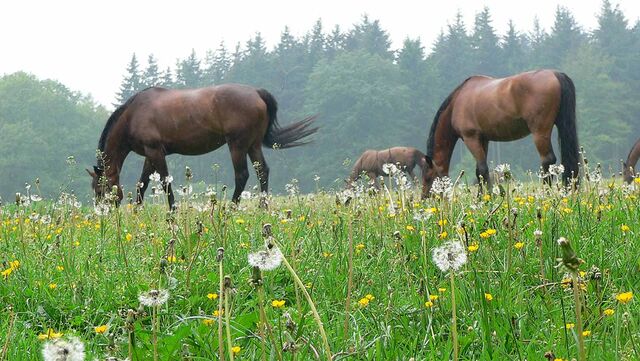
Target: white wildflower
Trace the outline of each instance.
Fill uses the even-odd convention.
[[[187,197],[192,194],[192,192],[193,190],[191,185],[187,185],[189,186],[180,186],[177,191],[178,194],[182,197]]]
[[[42,201],[42,197],[38,195],[32,195],[31,194],[30,199],[33,202],[37,202]]]
[[[164,182],[167,184],[169,184],[173,182],[173,177],[170,175],[169,175],[165,177]]]
[[[453,192],[453,185],[450,178],[447,176],[443,177],[439,177],[433,180],[431,189],[431,193],[439,195],[443,197],[450,198]]]
[[[500,174],[504,174],[511,171],[510,166],[510,164],[500,164],[496,166],[495,171]]]
[[[243,191],[240,196],[240,198],[246,200],[251,199],[252,195],[252,193],[248,191]]]
[[[425,222],[430,219],[433,214],[433,213],[430,209],[425,211],[424,209],[418,209],[414,214],[413,219],[419,222]]]
[[[160,182],[160,174],[156,172],[153,172],[149,177],[150,181],[156,182]]]
[[[450,241],[439,247],[435,248],[432,253],[432,257],[433,261],[442,272],[446,272],[450,270],[456,271],[462,267],[467,261],[467,256],[465,248],[461,242],[457,241]]]
[[[42,350],[42,354],[45,361],[81,361],[85,360],[84,344],[76,337],[72,337],[67,340],[63,339],[58,339],[51,341],[45,343]]]
[[[144,306],[152,307],[161,305],[167,302],[169,295],[169,291],[162,289],[158,290],[151,290],[147,292],[140,294],[138,298],[139,302]]]
[[[533,234],[536,238],[540,238],[542,236],[543,232],[541,230],[537,229],[533,232]]]
[[[41,217],[40,220],[41,223],[47,225],[51,223],[51,216],[49,215],[45,215]]]
[[[108,204],[104,203],[99,203],[94,206],[94,212],[99,216],[105,216],[109,214],[110,210],[110,208]]]
[[[391,176],[395,175],[399,173],[399,169],[397,168],[395,164],[391,163],[386,163],[382,165],[382,171],[386,174]]]
[[[278,247],[272,245],[270,249],[267,245],[264,250],[248,254],[248,263],[253,267],[257,267],[263,271],[270,271],[275,269],[280,266],[283,256],[281,252]]]
[[[564,166],[561,164],[553,164],[549,166],[549,173],[554,176],[556,176],[560,175],[564,173]]]

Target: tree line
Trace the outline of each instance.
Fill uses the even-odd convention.
[[[574,81],[577,91],[578,129],[581,144],[592,162],[602,162],[605,171],[617,172],[620,168],[619,161],[640,134],[640,60],[640,22],[630,23],[620,8],[604,0],[597,16],[598,26],[589,31],[580,26],[568,8],[557,7],[552,28],[544,30],[536,19],[528,31],[509,21],[505,34],[499,34],[493,25],[490,8],[485,8],[476,14],[473,24],[465,24],[460,13],[456,14],[430,47],[417,38],[406,38],[399,49],[392,49],[389,34],[379,21],[364,16],[349,29],[326,29],[320,19],[303,36],[295,37],[285,25],[277,45],[269,50],[260,32],[229,50],[224,42],[203,54],[193,52],[170,67],[161,70],[154,55],[147,55],[143,64],[134,53],[124,72],[115,107],[145,87],[190,88],[232,82],[243,83],[267,89],[277,98],[280,107],[279,116],[282,124],[318,113],[319,131],[312,144],[296,149],[267,152],[266,158],[272,169],[272,189],[282,193],[285,184],[295,177],[304,191],[315,189],[314,175],[318,175],[322,186],[338,188],[348,173],[349,163],[367,148],[381,149],[397,145],[414,146],[424,150],[427,132],[437,108],[445,97],[469,75],[481,74],[499,77],[541,68],[555,68],[567,73]],[[213,153],[196,157],[170,156],[171,172],[178,175],[188,164],[200,178],[209,181],[216,179],[231,183],[233,173],[228,151],[224,148]],[[537,169],[540,163],[530,138],[514,142],[490,145],[490,159],[497,163],[510,163],[515,170]],[[90,126],[79,138],[96,142],[105,121],[104,109],[94,105]],[[453,161],[457,168],[473,169],[475,163],[460,142]],[[142,165],[139,158],[128,162],[122,182],[133,184]],[[71,154],[79,148],[70,146],[65,150]],[[40,168],[33,165],[32,170],[37,173]],[[249,184],[257,184],[253,175]],[[94,117],[102,117],[97,125]]]

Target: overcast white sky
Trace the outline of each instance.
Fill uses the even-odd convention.
[[[332,0],[314,1],[294,0],[249,1],[235,0],[221,1],[111,0],[107,1],[33,0],[6,0],[0,2],[0,75],[22,70],[32,73],[41,78],[57,79],[72,89],[92,94],[97,101],[110,107],[132,54],[136,53],[144,66],[149,53],[156,55],[162,67],[174,66],[177,58],[185,58],[194,48],[199,57],[203,57],[208,49],[215,49],[223,39],[230,49],[239,41],[243,43],[257,32],[261,32],[270,48],[276,44],[285,25],[296,35],[304,34],[320,17],[327,32],[337,24],[344,30],[349,29],[366,13],[373,19],[378,19],[391,36],[394,48],[400,47],[404,37],[421,38],[428,50],[439,33],[454,17],[457,11],[461,11],[469,30],[472,26],[474,17],[485,5],[491,9],[494,27],[502,34],[509,19],[513,19],[519,31],[530,31],[535,15],[539,18],[541,24],[546,30],[552,26],[554,13],[558,4],[565,6],[571,10],[579,23],[586,29],[594,29],[602,0],[483,0],[404,1],[400,0]],[[633,25],[640,16],[640,0],[610,0],[614,5],[618,4]]]

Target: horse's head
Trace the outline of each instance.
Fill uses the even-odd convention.
[[[623,163],[623,178],[625,182],[629,184],[633,182],[635,176],[633,167],[630,166],[625,163],[627,162]]]
[[[424,199],[429,196],[433,181],[437,176],[437,172],[435,168],[432,160],[429,156],[425,155],[423,159],[420,163],[422,175],[422,198]]]
[[[121,188],[118,184],[118,179],[111,179],[106,176],[103,168],[99,166],[93,166],[93,171],[86,169],[87,172],[92,178],[91,186],[94,191],[96,202],[104,199],[106,194],[113,191],[112,190],[115,185],[117,189],[116,193],[118,205],[123,198],[123,193]]]

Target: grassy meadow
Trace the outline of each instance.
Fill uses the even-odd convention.
[[[83,344],[87,360],[214,360],[218,359],[255,360],[449,360],[457,357],[461,360],[640,360],[640,328],[636,293],[640,284],[640,218],[638,210],[640,184],[625,185],[609,179],[584,180],[578,192],[565,192],[559,184],[521,183],[506,176],[493,191],[478,198],[476,186],[457,185],[447,194],[420,201],[418,188],[403,189],[389,179],[377,195],[358,187],[353,192],[298,194],[293,182],[288,195],[271,197],[268,211],[261,208],[255,195],[234,208],[225,190],[182,193],[177,212],[169,213],[163,195],[148,196],[143,207],[129,205],[126,198],[121,207],[79,205],[70,194],[55,200],[39,200],[33,187],[19,202],[1,205],[0,216],[0,360],[43,360],[42,349],[76,336]],[[433,261],[433,250],[451,240],[462,242],[467,260],[454,273],[441,271]],[[277,248],[284,258],[262,271],[249,265],[249,255],[261,251],[266,258],[278,256]],[[580,262],[568,255],[563,266],[558,238],[566,237]],[[452,327],[454,299],[456,327]],[[271,236],[262,230],[270,223]]]

